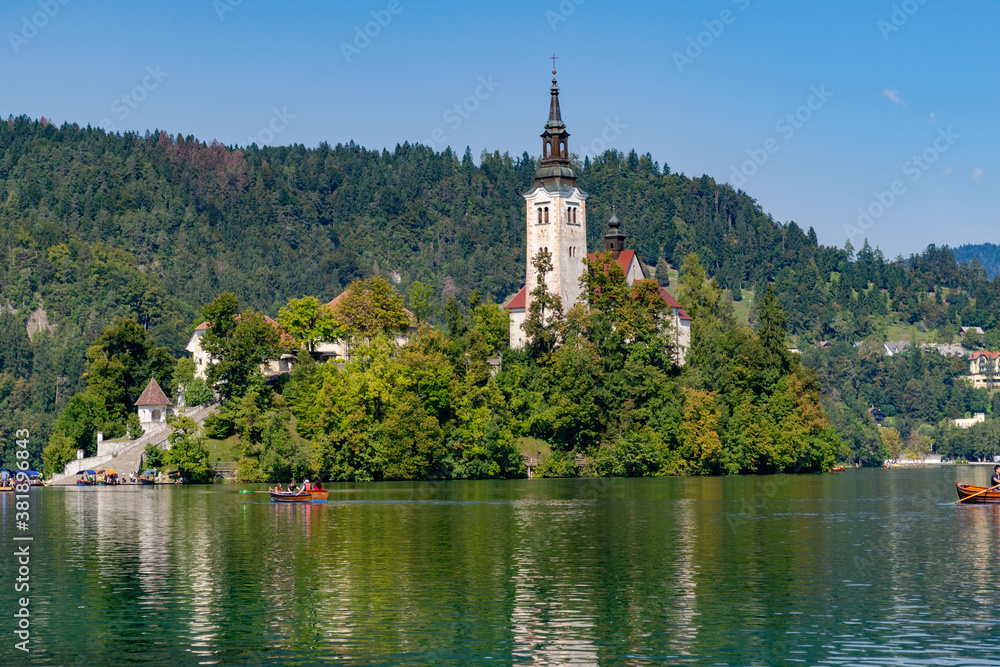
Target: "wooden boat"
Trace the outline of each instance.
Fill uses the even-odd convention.
[[[155,471],[147,469],[142,471],[142,474],[137,477],[137,485],[155,485]]]
[[[837,466],[830,469],[829,468],[829,472],[844,472],[846,467],[842,466]]]
[[[326,502],[328,495],[328,491],[324,490],[320,491],[307,491],[301,490],[296,493],[270,491],[270,497],[272,502],[285,503],[298,503],[321,502]]]
[[[15,473],[13,470],[6,468],[0,468],[0,492],[5,492],[14,491],[15,477]]]
[[[78,477],[77,482],[77,486],[90,486],[97,485],[96,471],[92,470],[82,470],[77,473]]]
[[[98,486],[104,486],[115,485],[119,484],[117,471],[113,469],[101,469],[96,472],[97,477],[96,481]]]
[[[988,487],[957,483],[956,484],[959,501],[964,501],[965,504],[994,503],[1000,503],[1000,489],[996,489],[992,491],[987,491]],[[984,494],[980,492],[986,491]]]
[[[29,486],[44,486],[45,484],[40,472],[29,470],[28,471],[24,471],[28,479]]]

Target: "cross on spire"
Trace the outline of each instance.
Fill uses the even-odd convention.
[[[550,57],[553,62],[553,75],[557,74],[556,73],[556,63],[555,61],[559,58],[554,54]]]

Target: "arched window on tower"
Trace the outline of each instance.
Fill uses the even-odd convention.
[[[542,224],[543,220],[543,217],[542,208],[538,208],[537,211],[537,217],[538,219],[537,224]]]
[[[549,211],[548,207],[544,207],[544,221],[546,224],[549,223]]]

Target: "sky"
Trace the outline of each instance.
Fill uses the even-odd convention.
[[[889,257],[919,252],[929,245],[1000,242],[1000,133],[997,122],[1000,105],[1000,2],[989,0],[688,1],[510,0],[503,2],[400,0],[268,2],[261,0],[174,0],[154,3],[69,0],[5,0],[0,6],[0,116],[23,115],[123,131],[164,130],[231,145],[356,143],[369,148],[392,148],[408,140],[443,149],[540,154],[554,53],[571,152],[594,155],[607,148],[651,154],[661,165],[693,177],[705,174],[743,190],[779,222],[815,228],[822,244],[860,247],[866,239]]]

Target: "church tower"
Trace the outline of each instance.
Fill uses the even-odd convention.
[[[546,276],[546,283],[550,292],[561,297],[563,307],[566,312],[578,302],[581,292],[579,281],[585,270],[584,259],[587,255],[586,242],[586,200],[588,196],[577,187],[575,174],[570,165],[568,140],[570,136],[562,119],[559,101],[559,90],[553,69],[549,116],[542,135],[542,161],[536,173],[534,185],[525,193],[527,238],[526,277],[524,305],[525,312],[530,309],[531,297],[530,293],[537,285],[536,273],[532,261],[541,250],[548,250],[552,259],[552,271]],[[512,321],[511,342],[515,343],[515,322]],[[524,336],[518,333],[522,345]]]
[[[622,251],[625,249],[625,236],[621,230],[621,224],[613,208],[613,213],[611,218],[608,223],[609,230],[605,235],[606,252],[611,252],[614,259],[618,260]]]

